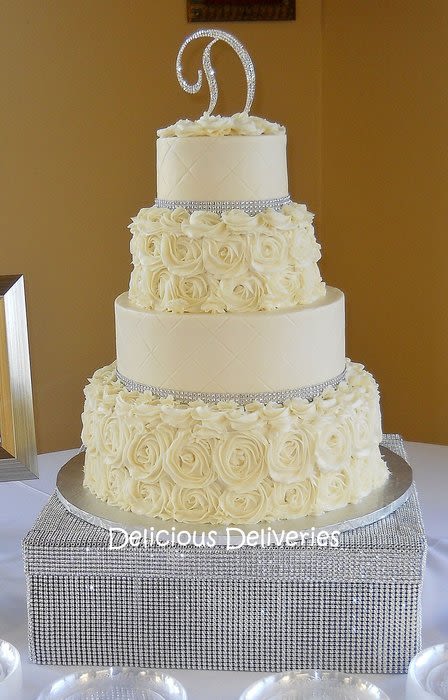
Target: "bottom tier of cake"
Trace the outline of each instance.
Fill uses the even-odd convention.
[[[379,444],[382,438],[378,388],[374,379],[361,365],[347,361],[346,377],[336,388],[328,387],[312,401],[293,398],[280,405],[253,403],[242,406],[232,403],[207,404],[202,401],[182,403],[171,398],[161,399],[147,392],[128,391],[117,378],[115,364],[97,370],[85,390],[82,439],[86,448],[84,485],[101,500],[134,512],[187,523],[235,524],[295,518],[311,514],[317,514],[357,502],[386,481],[388,470],[380,455]]]

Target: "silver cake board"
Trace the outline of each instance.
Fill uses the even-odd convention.
[[[407,499],[396,510],[368,525],[341,531],[338,548],[311,546],[244,546],[240,548],[183,546],[125,546],[111,550],[109,530],[86,521],[69,512],[54,494],[23,542],[28,601],[30,656],[35,663],[273,671],[314,667],[354,673],[403,673],[421,645],[421,586],[427,546],[416,491],[412,485]],[[403,444],[399,436],[386,436],[385,444],[405,459]]]
[[[358,503],[319,515],[257,524],[231,524],[227,526],[181,523],[174,520],[163,520],[133,513],[108,504],[98,499],[83,486],[83,470],[85,454],[82,452],[71,459],[61,468],[57,480],[56,495],[70,513],[96,526],[115,531],[118,536],[121,531],[128,533],[147,532],[160,543],[169,541],[180,533],[184,533],[185,542],[194,535],[198,538],[204,536],[207,540],[213,532],[213,543],[218,546],[239,545],[247,538],[248,533],[259,532],[260,542],[269,538],[278,543],[286,531],[301,533],[308,538],[332,531],[342,532],[371,524],[389,515],[402,505],[411,493],[412,483],[412,469],[403,457],[382,445],[381,451],[390,473],[390,477],[385,484]]]

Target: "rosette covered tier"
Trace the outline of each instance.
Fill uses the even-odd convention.
[[[358,501],[387,480],[388,472],[378,449],[382,436],[378,389],[373,377],[360,365],[345,359],[344,293],[323,283],[319,269],[320,247],[315,238],[312,215],[305,206],[291,201],[288,186],[285,128],[244,112],[228,117],[205,115],[197,121],[182,120],[157,133],[157,197],[153,206],[141,210],[130,225],[133,268],[129,290],[115,301],[117,362],[96,372],[87,386],[82,438],[86,447],[84,485],[100,499],[136,513],[191,523],[252,523],[317,514]],[[236,48],[245,65],[250,95],[254,74],[246,52],[233,37],[217,30],[201,30],[193,35],[213,37],[203,56],[206,73],[211,45],[221,37]],[[178,79],[184,83],[178,61]]]

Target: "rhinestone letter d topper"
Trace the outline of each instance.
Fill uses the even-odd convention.
[[[216,105],[218,94],[218,90],[215,75],[210,56],[212,47],[217,41],[222,40],[231,46],[238,55],[243,65],[247,82],[247,94],[245,106],[243,111],[249,113],[253,101],[255,90],[255,72],[253,63],[245,47],[231,34],[221,30],[212,30],[200,29],[187,37],[182,44],[179,50],[176,62],[176,72],[178,80],[182,88],[187,92],[191,94],[197,93],[201,89],[202,83],[202,70],[198,69],[198,78],[195,84],[188,83],[183,77],[182,70],[182,57],[184,50],[189,43],[195,39],[204,37],[213,39],[206,47],[203,52],[202,63],[210,91],[210,101],[208,109],[205,114],[210,116]]]

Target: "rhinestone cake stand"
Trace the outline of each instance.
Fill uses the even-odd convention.
[[[373,523],[391,514],[405,502],[411,493],[413,480],[411,466],[400,456],[382,445],[381,451],[390,471],[390,476],[385,485],[377,489],[359,503],[349,505],[343,508],[325,513],[319,516],[310,516],[289,520],[278,520],[274,522],[232,526],[180,523],[176,521],[159,519],[124,511],[101,501],[83,486],[84,453],[80,453],[67,462],[58,473],[56,495],[70,513],[92,524],[104,529],[121,528],[128,533],[136,530],[151,529],[154,535],[160,532],[161,540],[171,538],[172,534],[180,531],[198,535],[202,533],[208,534],[213,531],[216,545],[241,544],[241,538],[249,532],[257,531],[261,534],[267,530],[280,536],[286,531],[292,531],[317,535],[320,532],[338,531],[343,532]]]
[[[30,653],[33,663],[151,668],[176,668],[279,672],[293,669],[320,668],[348,673],[405,673],[410,661],[421,648],[421,593],[426,554],[426,540],[414,485],[408,495],[412,472],[404,460],[396,460],[387,450],[383,451],[392,474],[386,489],[373,495],[368,515],[351,510],[358,523],[390,513],[378,521],[340,533],[337,546],[241,546],[232,550],[222,546],[139,546],[118,532],[111,539],[106,520],[123,522],[130,514],[106,508],[101,517],[90,513],[84,502],[84,520],[72,514],[60,499],[86,493],[82,486],[82,454],[61,471],[59,487],[67,496],[52,496],[23,542],[28,604]],[[402,438],[397,435],[385,435],[382,443],[406,459]],[[355,526],[345,510],[328,513],[324,526],[345,516],[344,528]],[[143,526],[167,527],[167,522],[141,519]],[[268,525],[280,528],[304,527],[288,521]],[[173,527],[185,530],[189,527],[175,522]],[[310,528],[316,520],[307,519],[306,524]],[[102,504],[91,496],[96,507]],[[91,525],[88,518],[103,526]]]

